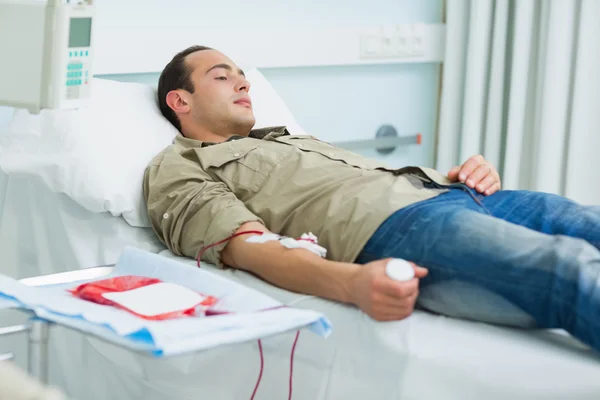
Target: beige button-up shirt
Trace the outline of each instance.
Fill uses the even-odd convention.
[[[178,136],[174,143],[156,156],[146,169],[144,180],[144,192],[150,219],[154,230],[160,239],[173,253],[195,258],[201,248],[228,238],[245,222],[260,221],[271,231],[284,236],[297,237],[310,231],[318,237],[319,244],[327,249],[327,259],[352,263],[374,232],[394,212],[411,204],[434,197],[446,189],[426,189],[421,182],[432,180],[441,185],[448,185],[448,179],[436,171],[426,168],[412,167],[393,169],[379,162],[333,146],[308,135],[289,135],[283,126],[252,131],[250,136],[215,144],[203,142]],[[202,258],[221,267],[220,253],[227,243],[223,243],[204,252]]]

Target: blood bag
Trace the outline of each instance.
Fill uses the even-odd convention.
[[[125,310],[139,317],[150,320],[159,320],[204,315],[207,309],[217,302],[216,297],[203,295],[183,286],[172,283],[164,282],[158,279],[138,276],[121,276],[82,284],[73,289],[69,290],[72,294],[84,300],[104,305],[117,307]]]

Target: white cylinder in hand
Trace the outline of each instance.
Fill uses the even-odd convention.
[[[415,275],[414,270],[412,266],[408,261],[401,259],[392,259],[387,263],[386,268],[386,273],[389,278],[396,281],[409,281],[413,279]]]

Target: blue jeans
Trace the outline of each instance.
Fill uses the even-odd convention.
[[[560,196],[528,191],[501,191],[489,196],[480,195],[461,184],[455,184],[451,190],[432,199],[414,204],[396,212],[387,219],[370,239],[356,261],[362,264],[378,259],[392,257],[405,259],[428,268],[430,274],[421,281],[418,307],[450,316],[516,326],[563,329],[600,352],[600,226],[600,207],[583,206]]]

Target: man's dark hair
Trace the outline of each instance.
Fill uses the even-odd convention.
[[[175,55],[171,61],[164,68],[160,76],[158,84],[158,97],[159,107],[163,115],[181,132],[181,124],[176,114],[168,105],[166,101],[166,96],[171,90],[182,89],[194,94],[194,86],[190,79],[191,71],[185,63],[185,57],[190,54],[199,51],[214,49],[204,46],[191,46]]]

